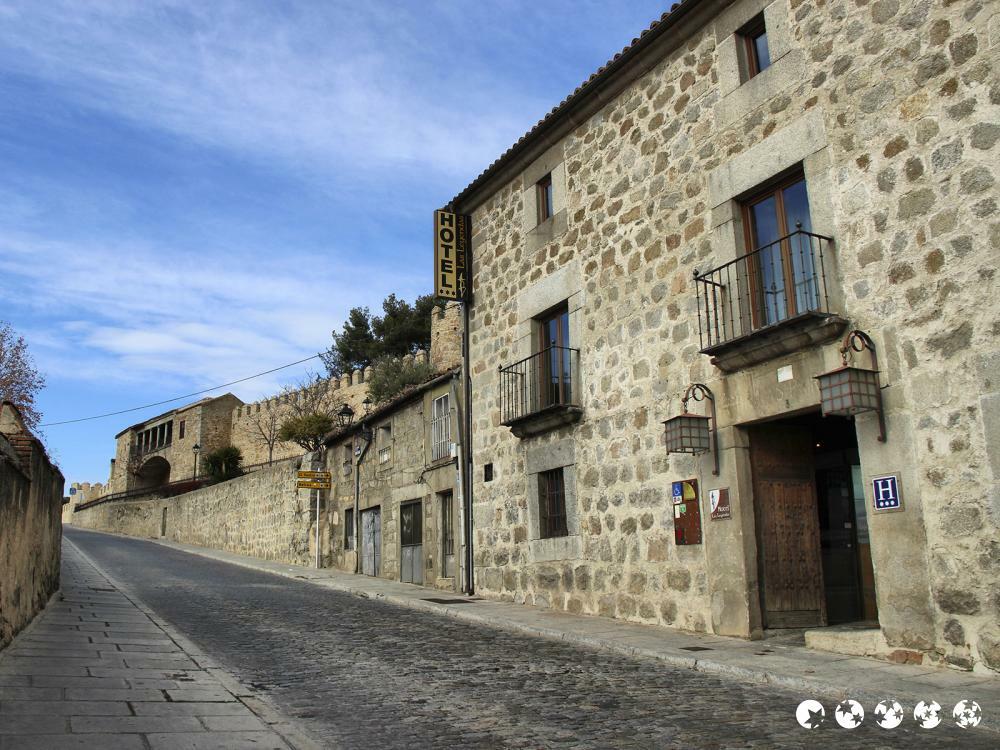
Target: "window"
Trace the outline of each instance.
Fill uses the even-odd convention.
[[[432,441],[432,447],[431,460],[436,461],[451,455],[451,432],[450,403],[449,395],[446,394],[432,400],[432,419],[431,423]]]
[[[185,430],[186,424],[185,420],[179,420],[179,434],[178,439],[184,439],[185,435]]]
[[[345,551],[351,551],[355,549],[355,533],[354,508],[344,510],[344,547]]]
[[[538,345],[539,349],[538,375],[540,396],[539,408],[545,408],[552,405],[573,403],[572,384],[572,366],[569,327],[569,315],[567,306],[563,304],[538,319],[539,333]]]
[[[538,473],[539,489],[539,508],[540,534],[541,538],[568,536],[565,500],[565,492],[563,468]]]
[[[343,473],[345,476],[351,473],[353,462],[352,452],[352,447],[349,443],[343,446]]]
[[[743,44],[746,63],[747,80],[755,76],[770,66],[771,62],[764,16],[760,14],[748,24],[738,34]]]
[[[752,299],[751,311],[755,328],[773,324],[818,307],[819,292],[816,265],[813,260],[812,228],[805,180],[800,172],[758,194],[743,204],[745,240],[750,260],[747,265]]]
[[[378,458],[379,464],[385,464],[390,462],[392,457],[392,431],[391,424],[386,424],[379,427],[378,432]]]
[[[492,462],[484,465],[484,482],[492,482],[494,474],[493,466]]]
[[[552,176],[550,172],[540,179],[536,184],[536,199],[538,210],[538,224],[543,223],[554,215],[554,200]]]

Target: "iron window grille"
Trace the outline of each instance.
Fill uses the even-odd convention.
[[[538,477],[539,489],[539,506],[540,534],[541,538],[549,538],[567,536],[568,532],[565,499],[564,473],[562,468],[539,473]]]
[[[702,351],[746,336],[795,316],[810,312],[830,313],[825,264],[832,238],[800,230],[767,244],[705,273],[695,271],[700,343]]]
[[[449,492],[441,495],[442,509],[442,542],[443,554],[447,556],[454,554],[454,528],[453,505],[453,494]]]
[[[436,461],[451,455],[451,427],[449,395],[445,394],[433,400],[432,405],[432,420],[431,425],[432,441],[431,460]]]
[[[509,366],[500,368],[501,424],[508,425],[521,418],[554,406],[579,406],[576,383],[579,364],[579,349],[560,346],[551,346]]]

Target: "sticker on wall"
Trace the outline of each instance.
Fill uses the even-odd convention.
[[[710,517],[713,520],[727,519],[731,518],[731,506],[729,492],[729,488],[714,489],[709,491],[709,497],[711,513]]]
[[[679,545],[701,544],[702,538],[700,507],[698,497],[698,483],[696,478],[672,483],[672,496],[674,511],[675,544]]]
[[[903,501],[901,491],[901,482],[898,474],[887,474],[871,477],[871,483],[873,498],[873,510],[877,512],[898,511],[903,510]]]

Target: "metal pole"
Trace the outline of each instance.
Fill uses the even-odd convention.
[[[463,365],[462,370],[464,394],[464,416],[465,430],[462,436],[464,444],[463,463],[464,484],[463,488],[465,517],[464,522],[465,532],[466,570],[467,580],[466,593],[473,595],[475,591],[473,536],[473,471],[472,442],[471,436],[472,424],[471,406],[472,398],[470,356],[470,318],[471,292],[468,299],[462,301],[463,313],[463,332],[462,343]]]
[[[315,543],[316,547],[315,566],[318,570],[320,567],[321,556],[320,549],[320,495],[323,490],[312,490],[315,494],[315,506],[316,510],[315,521]]]

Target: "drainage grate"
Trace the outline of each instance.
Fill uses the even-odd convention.
[[[422,601],[426,601],[441,604],[462,604],[473,603],[477,600],[460,599],[432,598],[426,598]]]
[[[685,650],[694,652],[714,650],[708,647],[694,646],[689,646],[687,647],[681,647],[680,646],[681,650]]]

